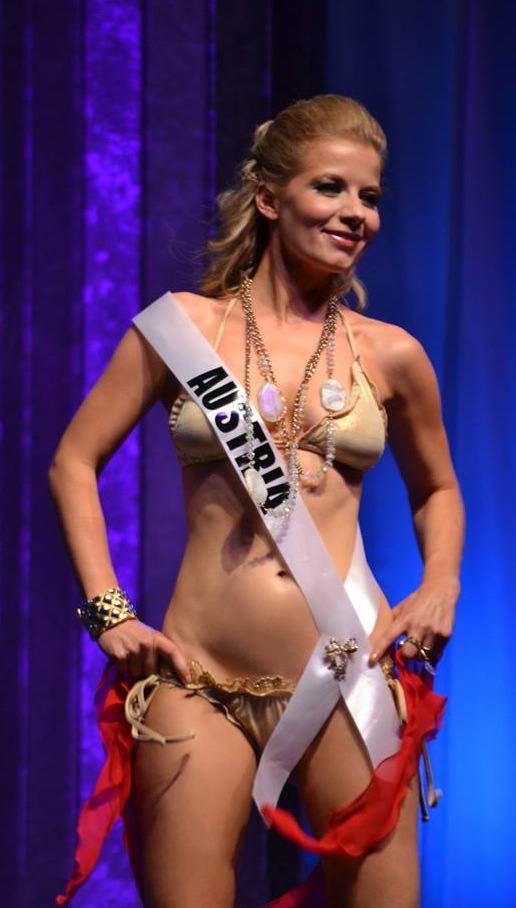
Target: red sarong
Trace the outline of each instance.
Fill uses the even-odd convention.
[[[307,834],[292,815],[280,808],[266,808],[263,813],[275,829],[304,848],[322,855],[345,853],[357,858],[370,851],[392,831],[398,819],[402,801],[406,794],[409,783],[417,771],[422,742],[434,737],[440,727],[446,700],[432,691],[430,684],[409,670],[399,652],[396,657],[398,674],[405,696],[407,708],[407,721],[402,730],[400,749],[377,766],[366,789],[349,804],[333,812],[327,832],[318,840]],[[125,718],[124,705],[130,685],[118,676],[114,668],[107,665],[95,697],[95,702],[101,736],[106,752],[106,761],[97,781],[93,794],[85,803],[80,813],[74,871],[63,895],[57,897],[57,905],[66,905],[91,873],[97,861],[104,841],[119,816],[123,816],[125,824],[125,843],[129,853],[133,870],[137,876],[138,860],[131,848],[131,840],[128,834],[128,811],[132,780],[132,753],[134,745],[130,727]],[[268,904],[267,908],[312,908],[325,903],[320,873],[316,870],[307,881],[285,895]]]

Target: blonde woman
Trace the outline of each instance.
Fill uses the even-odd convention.
[[[131,787],[139,844],[138,871],[144,904],[150,908],[231,908],[235,895],[235,869],[260,754],[273,733],[278,733],[289,703],[321,634],[277,539],[259,516],[266,509],[252,442],[251,404],[255,405],[280,454],[284,466],[277,512],[286,525],[298,499],[304,502],[333,569],[344,582],[355,554],[362,478],[381,456],[388,436],[407,489],[424,566],[420,587],[392,610],[380,594],[367,657],[371,670],[388,657],[399,635],[406,635],[401,661],[415,657],[435,665],[451,633],[458,591],[463,522],[461,499],[442,422],[436,378],[421,345],[401,329],[363,315],[364,292],[355,275],[356,264],[380,230],[381,173],[387,148],[382,129],[361,104],[332,94],[295,103],[259,129],[236,186],[220,197],[221,226],[200,293],[177,292],[175,302],[245,390],[243,462],[250,472],[244,485],[202,410],[138,328],[132,326],[62,438],[51,469],[51,485],[77,574],[84,590],[83,621],[118,672],[136,684],[129,713],[138,734]],[[163,403],[182,468],[188,536],[177,583],[160,631],[140,623],[111,563],[97,489],[97,475],[145,411],[156,401]],[[418,905],[417,796],[413,773],[419,742],[397,789],[389,822],[380,830],[365,805],[367,829],[360,849],[336,843],[321,850],[328,906],[358,908],[414,908]],[[344,699],[339,698],[292,771],[316,839],[323,839],[338,810],[369,789],[375,765]],[[339,683],[354,658],[352,638],[324,650]],[[171,346],[182,347],[181,334],[167,339]]]

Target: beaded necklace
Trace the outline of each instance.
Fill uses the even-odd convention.
[[[249,466],[245,473],[246,486],[254,499],[260,506],[265,503],[267,492],[264,481],[254,466],[252,410],[250,406],[251,394],[251,356],[254,349],[257,358],[259,371],[264,380],[257,393],[258,409],[267,422],[278,425],[280,433],[279,447],[286,451],[289,488],[288,499],[274,512],[279,516],[288,516],[296,501],[300,481],[315,486],[321,481],[333,464],[335,457],[334,424],[330,414],[325,421],[325,454],[323,463],[317,471],[303,470],[299,461],[299,443],[310,380],[314,375],[323,352],[327,350],[327,379],[322,383],[320,395],[322,406],[330,413],[342,410],[345,400],[345,392],[340,382],[333,377],[335,366],[335,339],[339,310],[339,301],[337,296],[330,297],[322,330],[316,349],[307,362],[294,402],[290,428],[288,424],[286,400],[278,387],[271,361],[254,314],[251,290],[252,280],[245,276],[239,290],[245,317],[245,390],[246,454]]]

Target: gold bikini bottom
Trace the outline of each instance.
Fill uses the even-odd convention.
[[[139,741],[156,742],[161,744],[182,742],[194,737],[193,733],[170,737],[162,735],[146,723],[145,714],[161,683],[187,691],[193,696],[199,696],[223,712],[228,720],[241,730],[251,745],[258,760],[267,742],[286,708],[295,687],[294,683],[280,676],[264,677],[257,680],[238,678],[224,682],[219,682],[197,662],[190,662],[191,681],[186,683],[169,667],[163,668],[160,674],[153,674],[135,683],[127,695],[125,706],[125,716],[131,727],[133,737]],[[425,741],[422,741],[422,753],[427,783],[425,792],[420,772],[418,771],[419,797],[423,820],[429,819],[428,806],[436,806],[440,793],[434,787],[432,773]],[[386,680],[393,694],[402,723],[406,722],[405,701],[400,682],[393,677],[393,659],[387,655],[380,663]]]
[[[237,678],[230,681],[219,682],[197,662],[191,662],[190,667],[191,679],[187,684],[169,667],[163,668],[159,674],[154,674],[137,682],[127,696],[125,708],[126,717],[132,728],[132,736],[140,741],[152,741],[164,744],[187,740],[194,735],[188,734],[178,737],[165,737],[146,723],[145,716],[151,701],[161,684],[176,687],[201,697],[223,712],[228,720],[243,732],[258,758],[282,715],[295,688],[294,683],[280,676],[264,677],[257,680],[246,678]]]
[[[135,683],[127,696],[125,707],[125,715],[132,728],[132,736],[139,741],[154,741],[162,744],[182,742],[194,736],[190,733],[177,737],[165,737],[146,723],[145,718],[150,703],[162,683],[179,688],[204,699],[223,712],[228,720],[242,731],[259,759],[266,744],[283,713],[295,688],[295,683],[280,676],[268,676],[255,680],[240,678],[222,682],[218,681],[196,661],[190,663],[191,680],[186,684],[169,665],[162,667],[159,674],[153,674]],[[388,655],[380,662],[387,682],[392,685],[393,660]]]

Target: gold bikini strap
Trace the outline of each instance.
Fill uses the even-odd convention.
[[[347,318],[345,314],[345,310],[342,306],[338,311],[342,323],[345,329],[348,341],[354,360],[359,360],[359,354],[357,349],[352,331]]]
[[[133,738],[140,741],[152,741],[163,745],[167,743],[182,743],[195,737],[194,733],[190,731],[178,736],[164,736],[146,724],[145,716],[151,702],[163,680],[160,675],[153,674],[136,682],[128,693],[125,703],[125,717],[131,728],[131,733]]]
[[[213,344],[213,348],[217,350],[225,329],[227,320],[239,298],[235,297],[229,301],[229,302],[217,329]]]

